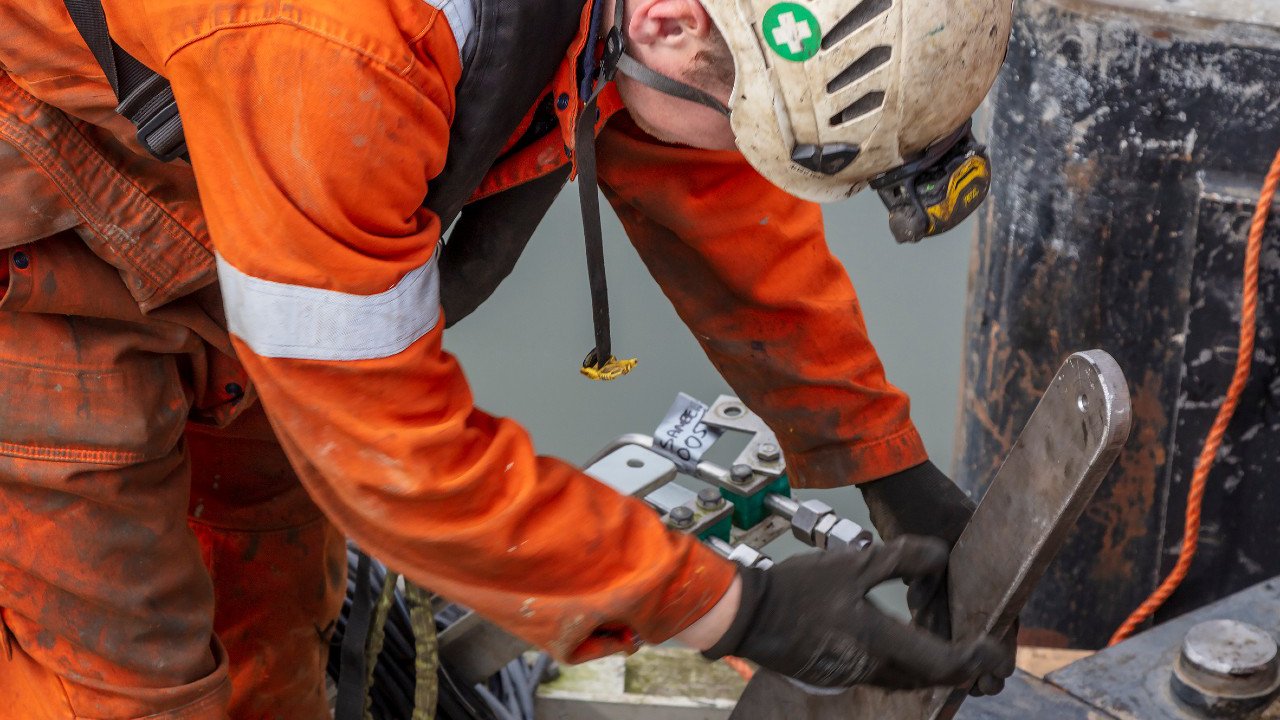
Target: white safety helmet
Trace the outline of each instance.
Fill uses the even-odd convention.
[[[735,62],[736,78],[728,109],[697,89],[658,74],[623,53],[617,70],[656,88],[727,112],[741,153],[765,178],[796,196],[820,202],[846,198],[872,184],[890,210],[890,224],[898,241],[912,241],[950,229],[967,215],[985,198],[990,176],[984,150],[973,141],[968,122],[991,87],[1006,54],[1013,10],[1010,0],[700,0],[725,38]]]

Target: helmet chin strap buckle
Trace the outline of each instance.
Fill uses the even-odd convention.
[[[947,232],[967,218],[985,199],[989,191],[991,174],[986,148],[975,141],[969,121],[952,135],[926,149],[918,158],[873,179],[870,184],[877,192],[889,212],[889,227],[898,243],[914,243],[924,238]]]

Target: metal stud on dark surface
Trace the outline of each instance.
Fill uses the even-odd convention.
[[[1274,638],[1264,630],[1251,624],[1228,619],[1201,622],[1187,632],[1171,678],[1171,686],[1176,697],[1192,709],[1208,717],[1244,718],[1253,716],[1271,703],[1280,687],[1280,660]]]

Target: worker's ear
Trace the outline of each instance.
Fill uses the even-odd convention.
[[[629,0],[626,5],[631,12],[625,24],[630,45],[636,50],[638,55],[643,55],[645,50],[661,52],[675,50],[696,52],[713,30],[712,21],[699,0]]]

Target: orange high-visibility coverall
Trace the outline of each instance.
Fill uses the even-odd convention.
[[[435,260],[440,221],[421,206],[428,182],[444,164],[467,23],[457,0],[374,1],[115,0],[105,3],[112,34],[126,50],[170,79],[183,112],[192,165],[160,163],[142,153],[127,122],[113,114],[113,93],[58,0],[0,0],[0,246],[8,275],[0,322],[0,718],[323,718],[322,668],[327,638],[344,590],[343,533],[420,584],[466,604],[564,659],[582,660],[671,637],[712,607],[732,580],[732,567],[687,536],[669,533],[644,504],[616,494],[560,460],[537,455],[519,425],[475,409],[463,372],[442,348]],[[599,120],[601,182],[648,267],[734,389],[777,430],[797,486],[836,486],[882,477],[926,459],[903,394],[888,384],[870,344],[849,279],[825,246],[819,209],[768,186],[737,154],[664,146],[635,128],[610,92]],[[573,98],[551,135],[500,160],[476,195],[499,191],[561,167],[578,118],[573,63],[584,43],[581,35],[547,89]]]

